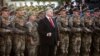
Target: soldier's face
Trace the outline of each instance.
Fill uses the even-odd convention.
[[[86,12],[86,15],[89,16],[90,16],[90,12]]]
[[[25,14],[24,9],[23,11],[21,10],[16,12],[18,13],[18,14],[22,16]]]
[[[73,14],[78,16],[79,14],[79,12],[78,11],[74,11]]]
[[[99,12],[94,12],[95,16],[99,16]]]
[[[36,20],[36,16],[34,15],[32,15],[28,18],[32,21],[35,21]]]
[[[45,17],[45,13],[41,13],[38,15],[39,19],[41,19]]]
[[[66,17],[66,11],[62,11],[61,14],[62,17]]]
[[[2,16],[5,17],[9,17],[10,14],[8,10],[4,10],[6,11],[2,11]]]

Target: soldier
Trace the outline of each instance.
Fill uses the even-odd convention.
[[[92,34],[93,28],[92,30],[93,26],[93,19],[90,15],[90,12],[88,8],[87,10],[86,8],[84,17],[83,20],[84,18],[83,31],[82,35],[81,40],[82,38],[81,45],[81,55],[84,56],[89,56],[90,52],[91,43],[92,39]]]
[[[15,56],[24,56],[25,45],[26,31],[27,30],[25,24],[25,18],[23,16],[24,14],[23,9],[19,8],[16,10],[16,14],[14,22],[14,35],[15,33],[13,40],[13,49]]]
[[[12,40],[11,42],[12,38],[12,29],[11,31],[12,24],[10,20],[9,19],[9,11],[7,7],[3,7],[1,10],[1,14],[2,12],[0,19],[0,56],[10,56],[11,49],[12,45]]]
[[[45,12],[44,11],[40,11],[37,16],[38,20],[38,21],[44,18],[45,16]]]
[[[28,37],[26,39],[26,46],[28,54],[28,56],[37,56],[37,48],[39,44],[39,35],[38,37],[37,27],[38,25],[36,21],[36,16],[37,15],[33,14],[31,15],[30,15],[27,23],[26,24],[26,25],[28,29]]]
[[[59,19],[58,23],[59,25],[58,26],[60,31],[60,35],[61,39],[60,37],[61,45],[60,43],[61,47],[61,52],[62,52],[61,56],[65,56],[68,55],[68,51],[69,43],[69,32],[70,30],[68,22],[69,19],[66,14],[66,10],[64,9],[62,9],[60,13],[60,17],[57,19]]]
[[[80,52],[81,42],[81,23],[80,25],[81,19],[80,20],[79,10],[76,8],[74,8],[73,11],[73,16],[74,17],[70,18],[70,23],[69,21],[71,28],[71,32],[69,46],[69,56],[79,56]]]
[[[95,20],[94,18],[94,29],[95,31],[94,30],[93,41],[93,56],[99,56],[100,54],[100,23],[99,10],[100,9],[96,8],[94,14],[95,18],[94,16]]]

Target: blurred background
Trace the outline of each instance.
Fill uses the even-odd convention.
[[[63,4],[64,2],[69,3],[70,2],[74,2],[74,5],[76,5],[75,1],[76,2],[84,4],[88,4],[90,7],[91,9],[91,5],[93,7],[98,7],[99,6],[100,8],[99,3],[100,5],[100,0],[0,0],[0,7],[5,6],[11,5],[16,6],[18,7],[28,5],[26,6],[31,6],[32,3],[33,6],[42,5],[50,5],[51,4],[55,6],[53,7],[56,7]]]

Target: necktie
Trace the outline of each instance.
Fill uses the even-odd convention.
[[[49,18],[50,23],[52,27],[54,27],[54,23],[52,19],[53,18]]]

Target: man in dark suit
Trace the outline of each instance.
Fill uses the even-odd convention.
[[[55,54],[55,50],[56,48],[55,47],[57,46],[59,38],[58,34],[58,30],[57,26],[56,19],[51,18],[53,17],[53,10],[51,8],[47,8],[49,9],[46,11],[46,16],[42,19],[39,21],[38,26],[38,31],[40,39],[40,56],[54,56]]]

